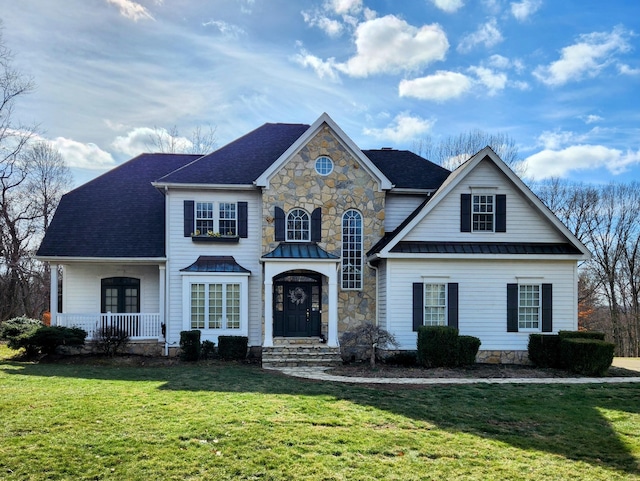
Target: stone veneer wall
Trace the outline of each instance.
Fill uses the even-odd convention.
[[[303,208],[310,214],[317,206],[322,208],[322,240],[318,245],[333,255],[341,256],[342,214],[349,209],[357,209],[363,216],[363,255],[384,235],[385,192],[380,191],[377,182],[341,144],[328,126],[324,125],[317,135],[297,154],[272,177],[269,186],[262,192],[263,208],[263,254],[270,252],[279,245],[275,241],[274,206],[281,207],[285,213],[296,207]],[[376,313],[375,296],[375,271],[364,265],[363,289],[358,291],[338,290],[339,335],[365,321],[374,321]],[[321,177],[315,170],[315,160],[320,156],[329,156],[334,163],[333,173]],[[323,285],[323,304],[322,325],[323,331],[326,335],[328,307],[326,303],[328,289],[325,281]]]

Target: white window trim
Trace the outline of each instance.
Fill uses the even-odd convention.
[[[311,242],[311,226],[312,222],[311,219],[311,215],[306,209],[299,207],[294,207],[288,211],[285,215],[285,241],[288,243],[306,243]],[[289,228],[289,215],[295,210],[299,210],[304,212],[307,216],[308,223],[308,227],[306,231],[308,239],[290,239],[289,236],[290,229]]]
[[[448,283],[445,279],[449,278],[444,278],[433,279],[435,278],[427,279],[423,278],[423,288],[422,325],[425,326],[448,326],[448,306],[449,302],[448,297]],[[427,306],[426,303],[426,285],[437,285],[444,286],[445,299],[444,308],[444,324],[431,324],[427,325],[426,320],[425,311]]]
[[[542,283],[537,282],[538,278],[534,278],[528,279],[520,277],[518,279],[518,303],[517,307],[518,311],[518,332],[533,333],[542,332]],[[538,286],[538,328],[525,328],[521,327],[520,320],[520,288],[524,286]]]
[[[341,290],[348,291],[361,291],[364,287],[364,270],[365,266],[364,255],[364,217],[362,213],[356,209],[347,209],[342,215],[340,220],[341,232],[341,253],[340,276],[340,284]],[[343,270],[345,265],[344,246],[344,217],[349,212],[357,212],[360,216],[361,230],[360,239],[361,237],[360,248],[360,262],[361,268],[359,286],[355,287],[344,287],[345,281],[344,283]]]
[[[205,328],[199,329],[204,335],[209,337],[212,335],[218,336],[223,335],[248,336],[248,306],[249,302],[248,291],[248,283],[249,273],[243,274],[230,275],[226,273],[222,274],[210,273],[182,273],[182,305],[183,319],[182,326],[183,330],[191,330],[191,284],[240,284],[240,327],[237,329],[229,329],[225,328],[217,329],[209,329],[207,320],[208,312],[207,306],[205,308]],[[209,292],[206,286],[205,294]]]
[[[476,234],[494,234],[496,231],[496,196],[495,190],[492,190],[485,188],[481,189],[472,189],[471,198],[471,233]],[[492,204],[493,208],[492,217],[492,225],[491,230],[478,230],[474,229],[474,196],[489,196],[493,198]]]
[[[324,176],[330,175],[333,171],[335,167],[335,163],[332,158],[326,155],[320,155],[322,156],[318,156],[314,162],[314,166],[315,170],[319,175]],[[323,158],[325,158],[329,160],[331,165],[331,169],[327,172],[323,173],[318,170],[318,161]]]
[[[194,232],[197,230],[198,220],[212,220],[214,228],[213,231],[214,234],[227,235],[224,233],[220,232],[220,220],[231,220],[233,219],[220,219],[220,204],[231,204],[235,205],[235,229],[236,231],[234,235],[237,236],[239,224],[238,217],[238,201],[229,201],[199,200],[201,201],[196,200],[194,203],[194,227],[193,225]],[[212,219],[199,218],[197,215],[198,211],[198,204],[212,204],[213,214]],[[200,231],[200,236],[206,236],[207,232]]]

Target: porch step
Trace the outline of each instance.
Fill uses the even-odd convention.
[[[262,367],[266,369],[289,367],[328,367],[341,365],[343,361],[340,355],[340,347],[329,347],[325,345],[309,344],[306,345],[296,344],[262,348]]]

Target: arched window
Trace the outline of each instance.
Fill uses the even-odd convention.
[[[344,213],[342,220],[342,289],[362,289],[363,277],[363,236],[362,215],[357,211],[353,210],[349,210]]]
[[[310,242],[310,216],[304,209],[296,208],[288,212],[286,226],[286,241]]]

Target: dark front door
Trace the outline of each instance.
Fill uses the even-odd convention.
[[[285,331],[284,335],[291,337],[303,337],[310,336],[311,320],[311,285],[304,283],[284,283],[285,298],[284,307]]]
[[[280,276],[274,283],[274,295],[273,299],[274,313],[274,335],[286,337],[315,337],[321,335],[321,281],[319,276],[311,274],[290,273]]]

